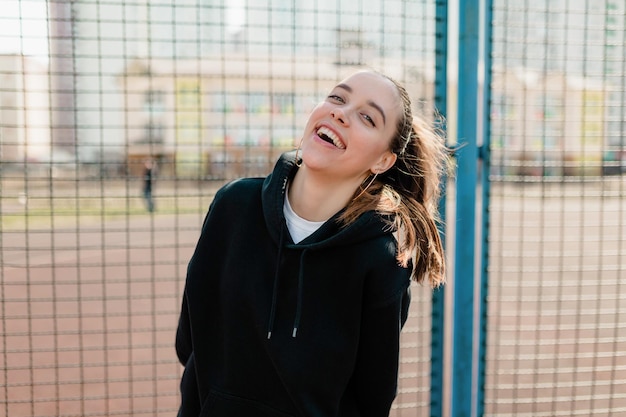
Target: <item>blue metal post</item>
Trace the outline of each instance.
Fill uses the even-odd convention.
[[[482,417],[484,413],[484,400],[487,334],[487,303],[488,287],[489,237],[490,215],[489,211],[490,195],[490,175],[491,165],[490,150],[491,120],[490,116],[492,62],[491,58],[492,50],[492,14],[493,0],[485,0],[483,53],[484,71],[482,118],[483,127],[482,134],[482,142],[480,155],[482,159],[482,175],[481,182],[482,186],[481,209],[482,228],[481,233],[481,266],[480,291],[478,360],[477,407],[477,417]]]
[[[473,417],[476,368],[474,364],[474,334],[475,242],[476,193],[478,181],[478,148],[477,144],[478,98],[478,78],[480,15],[480,0],[459,0],[458,106],[457,115],[457,130],[458,134],[457,159],[455,242],[454,286],[451,396],[450,403],[450,417]]]
[[[431,362],[430,417],[443,417],[444,373],[445,297],[444,286],[433,291],[432,299],[431,326]],[[435,80],[434,105],[444,119],[447,115],[447,89],[448,29],[448,0],[440,0],[436,2],[435,53]],[[442,198],[439,203],[439,210],[442,221],[445,225],[446,201],[445,178],[442,184]],[[440,231],[441,237],[445,248],[445,233]]]

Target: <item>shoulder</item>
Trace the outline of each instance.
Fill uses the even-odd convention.
[[[260,198],[263,179],[261,178],[244,178],[235,180],[226,184],[219,189],[214,196],[213,205],[228,203],[243,203],[248,202],[251,200]]]
[[[208,208],[203,224],[203,232],[208,228],[217,228],[221,230],[229,225],[233,219],[237,219],[240,223],[243,219],[249,218],[248,214],[255,211],[260,211],[261,204],[260,191],[262,184],[262,179],[247,178],[233,181],[222,186],[215,194]]]
[[[411,281],[411,267],[405,267],[401,266],[397,258],[397,241],[391,233],[387,233],[367,242],[366,249],[363,254],[363,260],[371,265],[370,272],[366,278],[365,283],[365,294],[366,304],[373,308],[384,306],[402,299],[406,293]]]

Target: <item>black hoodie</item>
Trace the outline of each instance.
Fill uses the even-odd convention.
[[[386,222],[375,212],[367,212],[346,228],[337,224],[337,214],[299,244],[293,244],[283,214],[285,187],[296,171],[293,152],[282,156],[269,177],[237,180],[225,186],[217,192],[206,217],[196,249],[189,263],[176,340],[178,358],[185,368],[180,386],[182,401],[178,416],[278,417],[283,416],[320,417],[387,416],[396,393],[398,373],[399,335],[407,316],[409,301],[410,269],[399,266],[396,257],[396,242]]]

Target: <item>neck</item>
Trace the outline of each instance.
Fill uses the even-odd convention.
[[[362,180],[357,178],[352,181],[347,181],[344,179],[340,181],[334,181],[325,176],[317,175],[303,165],[296,174],[289,188],[289,201],[294,211],[301,217],[310,221],[325,221],[345,207],[349,203]]]

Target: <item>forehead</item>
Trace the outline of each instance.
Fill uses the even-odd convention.
[[[377,73],[362,71],[364,72],[358,72],[346,78],[340,83],[349,86],[354,94],[358,94],[363,96],[367,99],[372,101],[384,109],[387,114],[393,115],[393,117],[399,117],[401,106],[401,99],[397,88],[392,81]]]
[[[380,93],[384,93],[394,100],[398,98],[397,88],[395,86],[390,80],[379,74],[373,72],[362,71],[353,74],[344,79],[340,84],[346,84],[352,86],[361,86],[370,87],[372,90],[375,89]]]

